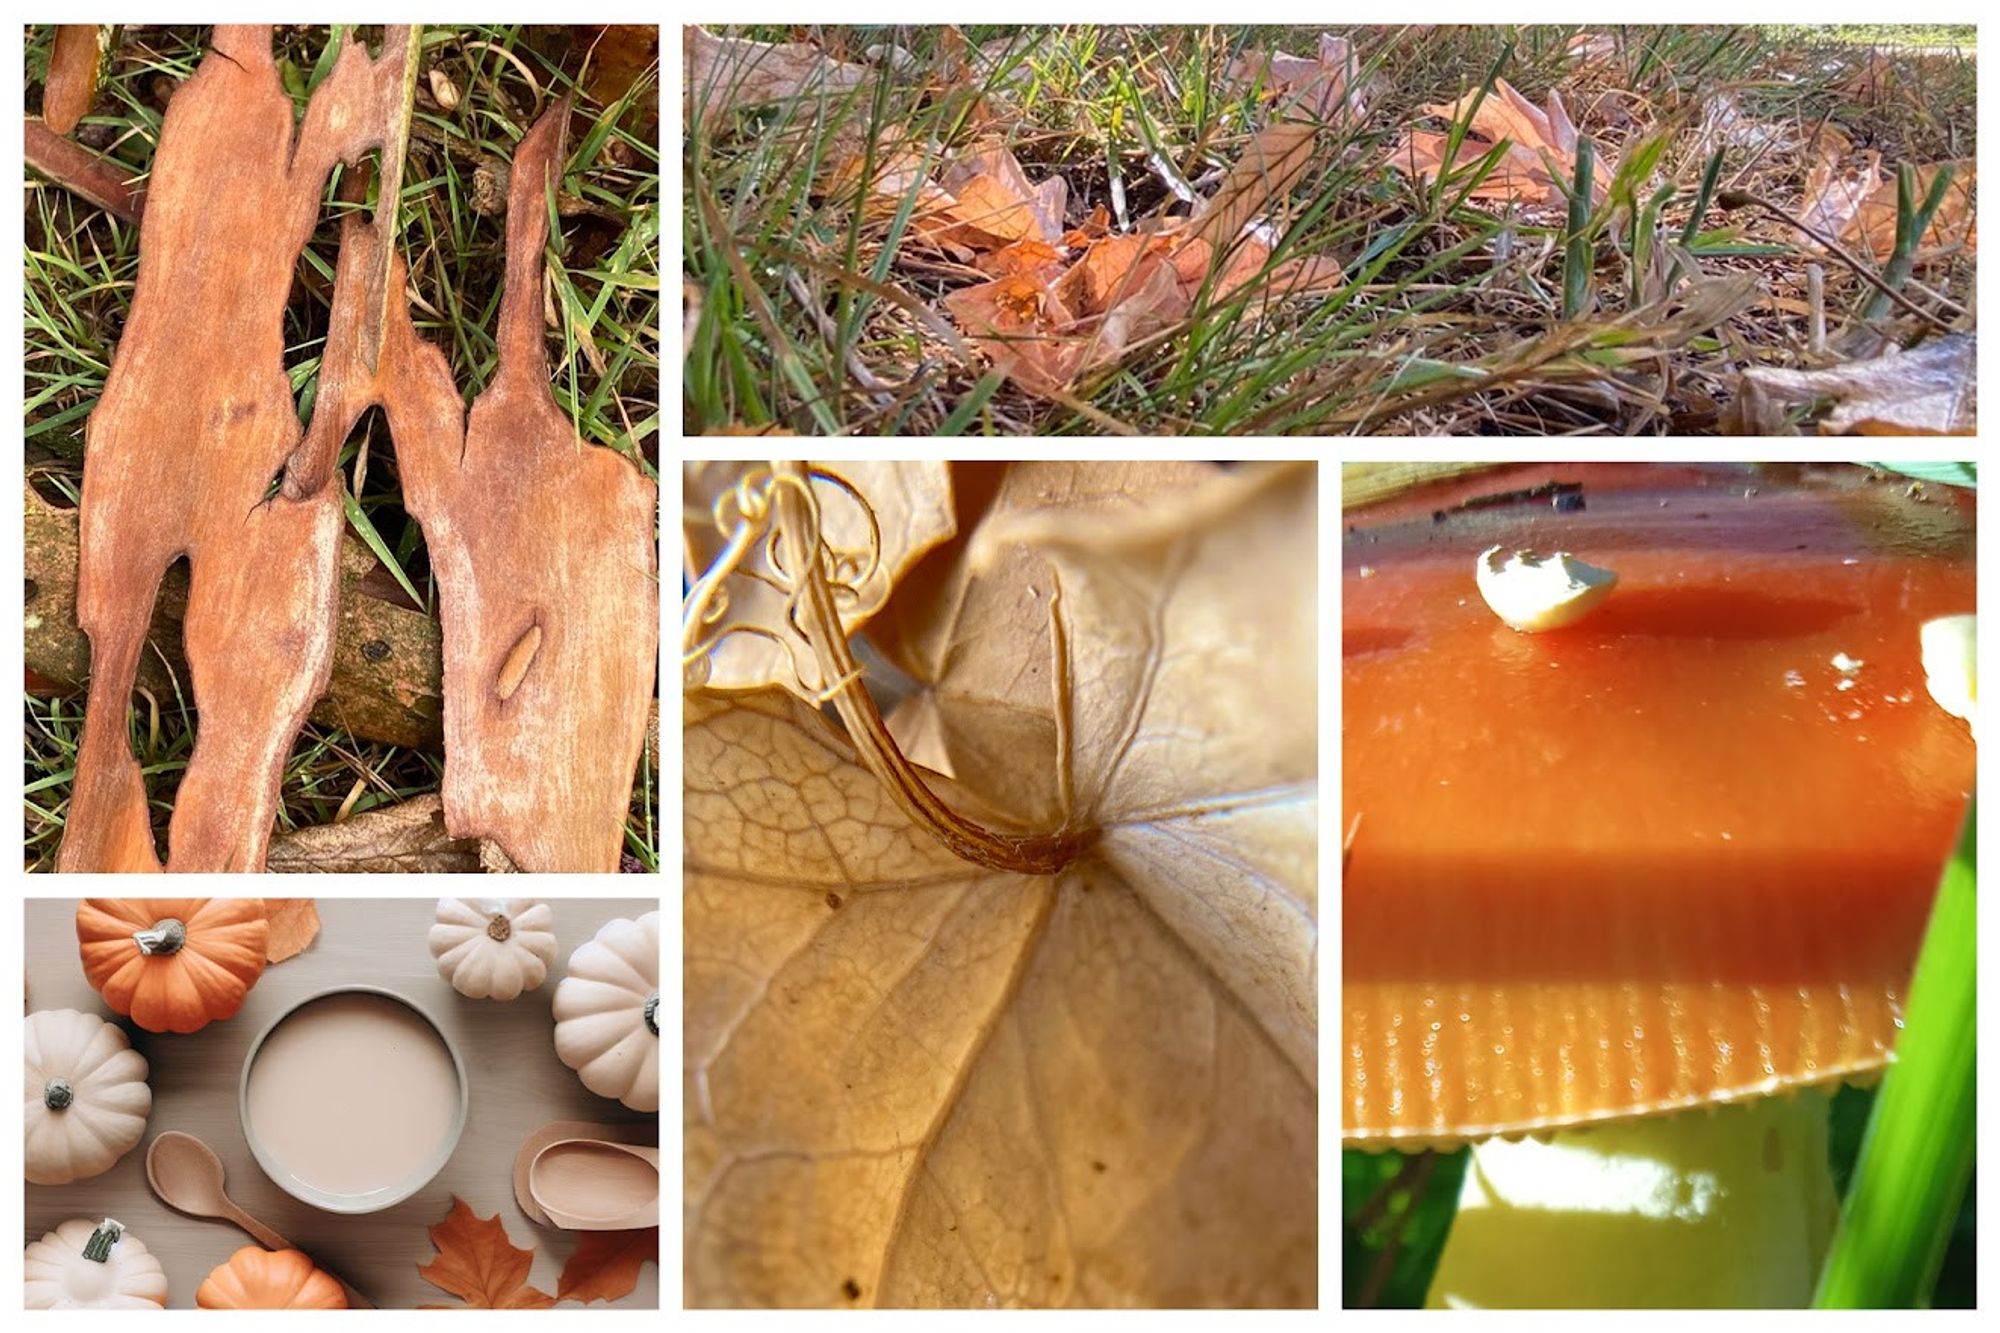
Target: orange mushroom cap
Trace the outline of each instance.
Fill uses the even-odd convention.
[[[1902,998],[1940,869],[1951,849],[1974,783],[1974,747],[1965,723],[1937,707],[1925,689],[1918,627],[1974,606],[1974,510],[1971,493],[1884,479],[1856,466],[1784,469],[1603,464],[1504,468],[1434,486],[1346,515],[1343,630],[1343,822],[1354,831],[1343,880],[1342,1132],[1350,1145],[1415,1148],[1596,1123],[1873,1075],[1894,1045]],[[1587,619],[1531,636],[1501,624],[1474,587],[1474,560],[1494,544],[1574,553],[1618,572],[1619,588]],[[1456,509],[1472,498],[1550,481],[1583,482],[1584,509],[1559,511],[1548,498]]]

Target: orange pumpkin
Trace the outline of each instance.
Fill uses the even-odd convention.
[[[226,1263],[214,1269],[197,1290],[197,1305],[204,1309],[347,1309],[349,1304],[340,1282],[316,1267],[308,1256],[295,1249],[272,1251],[248,1245],[235,1252]]]
[[[85,899],[77,908],[76,927],[84,975],[115,1012],[128,1016],[147,1031],[189,1033],[235,1014],[265,967],[268,923],[263,899]]]

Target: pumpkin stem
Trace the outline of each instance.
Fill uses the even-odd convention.
[[[133,939],[143,954],[150,955],[171,955],[183,947],[186,941],[186,929],[182,922],[173,918],[168,918],[156,923],[151,929],[134,932]]]
[[[45,1085],[44,1094],[45,1106],[51,1110],[63,1110],[70,1106],[73,1100],[73,1087],[67,1079],[58,1076],[50,1078]]]
[[[108,1261],[112,1247],[121,1240],[125,1229],[120,1222],[106,1218],[95,1228],[82,1251],[83,1258],[98,1263],[104,1263]]]
[[[644,1007],[644,1019],[650,1031],[657,1037],[659,1033],[657,1021],[657,1010],[660,996],[656,991],[648,999]]]
[[[490,938],[497,942],[505,942],[510,938],[512,931],[511,924],[508,917],[504,913],[496,912],[491,916],[486,932]]]

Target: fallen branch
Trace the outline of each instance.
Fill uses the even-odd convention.
[[[124,165],[95,153],[57,134],[37,117],[25,117],[24,146],[25,163],[52,182],[127,221],[137,223],[143,211],[146,193]]]

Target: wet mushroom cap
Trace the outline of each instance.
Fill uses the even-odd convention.
[[[1349,1145],[1413,1148],[1615,1120],[1871,1075],[1884,1064],[1932,894],[1973,788],[1974,748],[1967,726],[1926,691],[1919,627],[1974,607],[1972,493],[1884,480],[1859,467],[1768,470],[1621,465],[1499,468],[1347,513],[1343,589],[1343,820],[1356,829],[1343,880],[1342,1121]],[[1619,571],[1619,590],[1586,619],[1544,634],[1515,633],[1485,606],[1471,576],[1477,556],[1494,545],[1575,553]],[[1459,509],[1468,498],[1536,487],[1554,476],[1585,482],[1586,508],[1560,511],[1546,498]]]

